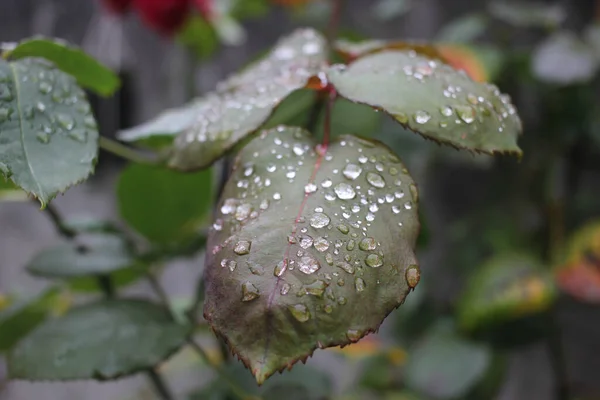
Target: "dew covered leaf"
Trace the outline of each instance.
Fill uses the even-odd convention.
[[[327,72],[328,78],[342,96],[355,102],[367,104],[375,108],[384,110],[404,126],[430,139],[462,149],[491,154],[500,153],[509,153],[522,154],[516,142],[521,130],[521,122],[508,96],[500,93],[497,87],[491,84],[476,83],[464,73],[456,70],[449,66],[409,52],[397,51],[385,51],[360,58],[349,66],[333,65]]]
[[[8,361],[9,375],[15,379],[37,380],[112,379],[128,375],[153,367],[170,356],[183,345],[190,330],[187,326],[180,325],[172,321],[169,313],[163,308],[148,302],[136,300],[105,300],[74,308],[62,317],[46,321],[9,352]]]
[[[206,170],[187,174],[151,165],[132,164],[122,171],[117,184],[117,195],[120,215],[131,227],[150,241],[163,244],[180,243],[194,238],[201,224],[209,211],[213,196],[212,179],[212,170]]]
[[[52,288],[34,298],[16,302],[0,312],[0,354],[10,349],[20,340],[24,337],[37,326],[43,322],[47,315],[54,300],[58,294],[58,290]]]
[[[405,377],[407,386],[434,399],[455,399],[464,398],[467,393],[486,373],[491,364],[492,358],[491,352],[486,346],[468,341],[460,337],[453,331],[452,324],[443,319],[431,328],[430,332],[410,351]]]
[[[129,267],[135,262],[129,246],[122,237],[114,235],[96,234],[79,237],[74,241],[54,246],[43,250],[30,261],[26,267],[29,273],[41,277],[53,279],[60,279],[107,274]]]
[[[184,170],[193,170],[207,167],[224,154],[247,135],[254,132],[265,123],[278,105],[293,92],[306,86],[312,78],[323,71],[327,53],[327,48],[324,38],[314,30],[301,29],[282,39],[269,54],[240,73],[219,84],[217,90],[206,95],[197,103],[196,116],[191,126],[176,137],[168,162],[172,168]]]
[[[206,292],[204,315],[218,335],[222,336],[261,384],[273,373],[308,357],[315,349],[349,344],[377,329],[385,317],[403,302],[412,287],[418,283],[419,273],[414,251],[419,230],[416,186],[403,165],[384,145],[350,136],[339,136],[329,147],[325,155],[309,133],[298,128],[280,127],[264,131],[241,151],[235,162],[233,173],[225,187],[208,240],[206,266]]]
[[[98,131],[90,106],[83,91],[78,86],[73,78],[46,64],[28,59],[8,63],[0,59],[0,174],[10,178],[16,185],[38,198],[43,207],[60,192],[64,192],[67,188],[84,180],[93,172],[97,154]]]
[[[37,37],[20,42],[14,49],[9,52],[9,58],[15,60],[30,57],[43,58],[53,63],[56,67],[75,78],[80,85],[104,96],[110,96],[120,87],[120,81],[116,74],[80,49],[69,44],[61,40],[41,37]]]
[[[468,283],[458,308],[458,316],[461,327],[469,331],[498,330],[500,326],[546,312],[552,305],[556,295],[556,290],[551,274],[543,268],[537,260],[527,255],[515,254],[504,254],[493,258],[480,267]]]

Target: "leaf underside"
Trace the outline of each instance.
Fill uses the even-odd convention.
[[[386,316],[403,302],[410,289],[405,276],[412,276],[412,287],[418,282],[418,268],[414,250],[419,228],[417,209],[417,189],[404,166],[384,145],[350,136],[339,136],[322,157],[309,133],[300,129],[282,126],[262,133],[245,147],[237,157],[232,175],[225,187],[209,237],[207,255],[205,316],[217,334],[221,336],[251,371],[259,384],[275,372],[307,358],[317,348],[349,344],[376,330]]]
[[[113,379],[135,373],[144,369],[153,367],[171,355],[182,346],[189,331],[188,327],[177,324],[172,321],[168,312],[159,306],[144,301],[132,300],[106,300],[73,309],[63,317],[47,321],[19,343],[9,354],[8,363],[9,375],[15,379],[38,380]]]
[[[336,88],[340,95],[352,101],[366,104],[386,112],[403,125],[411,130],[437,142],[468,150],[490,154],[501,153],[514,153],[520,155],[521,151],[517,145],[517,139],[522,129],[520,120],[508,96],[501,93],[495,85],[478,83],[469,78],[464,72],[460,72],[445,64],[405,51],[384,51],[358,59],[347,67],[336,65],[330,67],[327,73],[328,79]]]
[[[376,39],[357,42],[353,42],[341,39],[335,42],[333,46],[335,51],[341,55],[346,60],[351,61],[361,57],[383,51],[395,50],[402,51],[411,51],[423,56],[439,60],[444,60],[443,56],[434,44],[416,41],[400,41]]]
[[[295,90],[305,87],[311,78],[323,71],[327,50],[324,38],[314,30],[302,29],[281,40],[267,56],[238,75],[232,77],[218,86],[217,90],[205,96],[196,103],[196,116],[190,127],[176,137],[168,162],[170,167],[182,170],[191,170],[205,168],[219,158],[239,141],[262,126],[280,103]]]
[[[83,91],[79,88],[73,78],[44,63],[29,58],[11,63],[0,60],[0,173],[8,177],[17,185],[38,198],[43,207],[60,192],[64,192],[67,188],[86,179],[93,171],[97,155],[98,130],[90,106]]]

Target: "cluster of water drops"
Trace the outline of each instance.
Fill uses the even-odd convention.
[[[240,74],[231,77],[218,85],[217,90],[206,96],[198,110],[196,119],[190,129],[182,133],[175,141],[176,152],[189,154],[189,159],[212,160],[222,153],[223,148],[234,144],[248,133],[254,131],[267,120],[273,109],[293,91],[304,87],[313,76],[318,76],[323,69],[326,52],[326,43],[320,34],[310,29],[301,29],[284,39],[271,51],[270,55]]]
[[[379,268],[383,274],[399,274],[406,266],[397,264],[400,258],[396,255],[397,241],[403,239],[404,225],[416,223],[417,190],[406,170],[397,157],[385,149],[356,138],[345,137],[322,154],[322,164],[314,180],[310,180],[318,155],[301,129],[280,127],[264,133],[243,150],[232,179],[226,189],[220,212],[212,228],[223,241],[210,250],[219,259],[221,268],[234,272],[238,268],[247,268],[252,275],[278,277],[277,293],[282,296],[313,296],[325,300],[316,306],[316,312],[332,313],[338,307],[346,304],[348,285],[357,294],[369,290],[369,286],[382,284],[377,278]],[[272,215],[280,216],[279,220],[289,232],[279,261],[273,265],[261,265],[257,260],[266,258],[252,242],[255,238],[245,236],[244,225],[260,222],[261,213],[271,212],[270,221],[277,221]],[[251,280],[244,280],[241,284],[241,299],[245,302],[255,301],[263,294]],[[288,309],[299,322],[308,321],[311,312],[306,305],[298,303]],[[380,241],[395,233],[399,237],[384,247]],[[410,285],[416,285],[414,275],[405,276]],[[285,279],[288,273],[300,274],[298,279]],[[415,232],[409,231],[404,239],[410,243]],[[303,212],[295,219],[301,204],[305,204]],[[232,249],[234,256],[229,257],[224,249]],[[271,187],[274,183],[279,191]]]
[[[47,144],[59,135],[80,143],[87,143],[90,132],[96,132],[97,126],[90,107],[83,92],[71,77],[44,64],[29,60],[12,63],[13,72],[9,72],[7,68],[0,68],[0,126],[2,131],[30,132],[40,144]],[[8,176],[9,168],[5,163],[0,163],[0,170]],[[80,161],[88,163],[92,161],[86,158]],[[3,134],[5,140],[11,137],[7,134]],[[21,139],[19,132],[18,139],[27,141],[28,137]],[[21,88],[17,94],[17,87]],[[19,157],[25,157],[24,153]]]
[[[421,89],[429,97],[446,99],[446,104],[434,111],[429,107],[418,109],[418,100],[413,104],[403,104],[406,112],[399,110],[397,104],[386,105],[375,101],[393,114],[399,122],[425,134],[431,131],[436,134],[440,132],[439,128],[446,129],[443,138],[459,142],[470,139],[473,134],[489,134],[522,131],[521,122],[509,96],[500,92],[497,86],[490,84],[481,84],[473,82],[462,70],[458,72],[448,65],[418,55],[413,51],[386,51],[359,59],[349,67],[342,65],[333,65],[330,70],[330,78],[341,93],[345,94],[344,83],[353,88],[362,86],[356,84],[357,79],[361,79],[361,74],[381,76],[386,75],[390,77],[386,85],[417,83],[428,84]],[[352,98],[363,102],[362,93],[346,93]],[[402,82],[392,78],[402,76]],[[435,91],[437,87],[441,92],[439,97]],[[392,90],[388,85],[385,90]]]

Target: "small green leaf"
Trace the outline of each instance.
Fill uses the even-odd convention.
[[[38,276],[53,279],[60,279],[109,274],[116,271],[129,267],[135,262],[128,245],[121,237],[111,235],[96,234],[78,237],[76,242],[70,242],[44,249],[34,257],[27,266],[28,273]]]
[[[437,39],[442,42],[461,43],[469,43],[473,41],[484,34],[488,26],[488,20],[484,15],[477,13],[472,13],[461,17],[445,25],[437,35]]]
[[[203,104],[201,99],[197,99],[183,106],[164,111],[155,118],[140,125],[126,130],[120,131],[118,135],[119,140],[126,142],[135,142],[139,145],[151,148],[158,149],[164,148],[170,146],[177,135],[190,128],[194,122],[198,113],[202,110]]]
[[[491,15],[500,20],[514,26],[524,28],[534,27],[545,28],[556,28],[564,22],[567,16],[566,10],[559,3],[546,4],[542,2],[519,1],[511,0],[496,0],[488,3],[488,10]]]
[[[50,66],[30,59],[10,63],[0,60],[0,176],[10,177],[15,184],[38,198],[43,207],[60,192],[64,192],[67,188],[84,180],[93,172],[98,150],[98,135],[97,126],[84,92],[77,86],[74,79]]]
[[[187,20],[185,24],[177,36],[177,39],[182,43],[192,49],[197,57],[201,59],[204,59],[212,55],[216,50],[218,46],[218,42],[216,34],[214,30],[211,26],[205,19],[198,15],[192,15]]]
[[[370,107],[360,104],[354,103],[342,98],[335,102],[332,110],[330,127],[331,131],[346,134],[350,134],[367,138],[371,138],[375,137],[381,128],[383,119],[381,113],[377,113]],[[314,133],[320,136],[324,134],[325,120],[325,112],[323,112]]]
[[[348,344],[377,329],[385,317],[402,303],[418,279],[419,272],[414,252],[419,229],[417,205],[417,189],[407,171],[396,156],[380,143],[349,136],[339,136],[324,153],[307,131],[283,126],[270,131],[264,131],[244,148],[237,157],[231,177],[225,187],[209,237],[206,264],[206,292],[204,315],[218,335],[222,336],[261,384],[274,373],[308,357],[315,349]]]
[[[414,5],[412,0],[380,0],[373,6],[373,13],[375,17],[381,20],[386,21],[401,17],[410,11]]]
[[[435,399],[452,399],[463,398],[467,393],[486,373],[491,363],[492,355],[489,349],[482,345],[466,341],[455,334],[451,326],[444,320],[435,325],[432,329],[412,350],[409,355],[409,359],[406,369],[406,383],[408,387]]]
[[[458,311],[458,316],[461,328],[476,336],[483,336],[491,339],[499,345],[512,345],[530,341],[539,337],[541,332],[536,332],[535,317],[544,313],[550,309],[556,297],[557,291],[554,284],[552,275],[541,267],[538,261],[529,256],[516,254],[507,254],[493,258],[480,268],[468,283],[459,304]],[[540,326],[539,331],[546,331],[546,326]]]
[[[281,40],[266,57],[219,85],[216,92],[209,93],[199,101],[196,118],[192,126],[176,138],[168,163],[174,169],[189,170],[205,168],[218,159],[242,139],[262,126],[280,103],[293,92],[306,86],[311,78],[323,70],[327,50],[324,38],[318,32],[308,29],[302,29]]]
[[[14,183],[9,180],[6,180],[0,176],[0,201],[26,201],[28,197],[26,192],[17,187]]]
[[[380,40],[379,39],[358,41],[352,41],[341,39],[334,42],[334,50],[345,59],[349,61],[372,54],[384,51],[396,50],[403,51],[412,51],[416,53],[433,59],[444,60],[444,58],[435,46],[429,43],[416,41]]]
[[[600,58],[596,55],[592,46],[584,42],[572,33],[563,31],[554,34],[541,43],[534,53],[532,64],[533,71],[535,76],[542,81],[563,85],[567,85],[587,82],[593,79],[600,66]]]
[[[19,302],[0,312],[0,354],[10,349],[38,325],[43,322],[46,317],[52,302],[58,294],[58,290],[54,289],[50,289],[39,296],[28,301]]]
[[[163,244],[174,243],[192,239],[209,211],[212,198],[212,170],[206,170],[191,174],[186,174],[151,165],[131,164],[120,175],[117,186],[117,192],[120,215],[127,223],[139,233],[151,241]]]
[[[9,353],[8,362],[9,375],[15,379],[37,380],[112,379],[132,374],[155,366],[170,356],[181,347],[190,331],[188,327],[172,322],[169,313],[161,307],[144,301],[132,300],[105,300],[72,309],[63,317],[47,321],[23,340]]]
[[[53,63],[57,68],[74,77],[80,85],[104,96],[110,96],[120,87],[120,81],[116,74],[80,49],[61,40],[39,37],[20,42],[14,49],[9,52],[8,57],[15,60],[30,57],[43,58]]]
[[[361,58],[347,67],[340,65],[331,66],[327,76],[340,94],[350,100],[384,110],[404,126],[430,139],[459,148],[491,154],[498,153],[521,153],[516,141],[522,129],[520,120],[508,96],[501,94],[496,86],[474,82],[464,73],[459,72],[449,66],[409,52],[393,51],[385,51]]]
[[[291,126],[301,126],[307,123],[311,108],[315,104],[316,98],[314,90],[305,89],[301,89],[290,94],[277,108],[262,128],[265,129],[270,129],[283,124]]]

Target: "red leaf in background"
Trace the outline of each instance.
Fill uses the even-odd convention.
[[[185,21],[189,13],[190,0],[133,0],[134,5],[143,21],[151,27],[164,34],[171,35],[180,28]]]
[[[212,0],[193,0],[196,8],[203,18],[207,20],[210,20],[213,13],[212,6]]]
[[[126,13],[132,4],[133,0],[100,0],[106,8],[113,13],[121,15]]]

